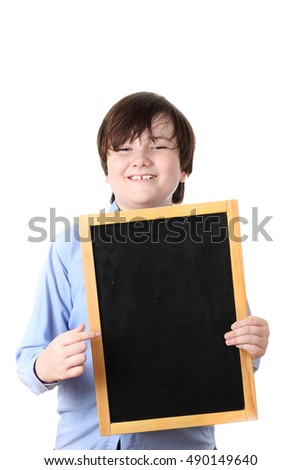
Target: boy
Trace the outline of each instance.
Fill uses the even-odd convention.
[[[100,333],[85,331],[87,315],[78,227],[75,226],[71,242],[65,242],[61,233],[51,247],[47,263],[42,274],[37,294],[33,315],[17,354],[18,373],[22,381],[36,394],[58,386],[58,411],[60,415],[55,449],[215,449],[214,426],[174,430],[140,433],[109,437],[100,437],[97,418],[92,363],[89,339],[96,337]],[[179,110],[164,98],[152,93],[141,92],[125,97],[113,106],[104,119],[99,130],[97,142],[102,165],[107,181],[113,190],[111,211],[164,206],[183,202],[185,178],[191,173],[195,141],[191,125]],[[264,354],[267,346],[269,332],[266,320],[251,316],[232,325],[232,331],[225,333],[226,344],[245,349],[256,359]]]

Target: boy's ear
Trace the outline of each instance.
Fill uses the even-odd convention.
[[[185,171],[181,171],[180,179],[179,181],[180,183],[184,183],[187,177],[187,173]]]

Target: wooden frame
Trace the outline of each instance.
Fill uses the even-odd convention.
[[[90,330],[101,331],[101,313],[99,307],[98,290],[95,272],[93,249],[91,235],[91,228],[103,224],[127,223],[140,220],[154,220],[160,218],[186,217],[188,215],[199,215],[225,213],[228,221],[228,234],[236,318],[238,320],[248,315],[240,237],[237,200],[157,208],[140,210],[121,211],[116,218],[116,213],[111,213],[81,216],[79,221],[80,235],[89,324]],[[109,435],[191,427],[257,419],[257,411],[252,360],[250,355],[243,350],[239,350],[241,372],[244,401],[244,409],[196,414],[181,416],[157,417],[153,419],[143,419],[121,422],[111,422],[103,341],[103,334],[101,337],[92,340],[92,350],[98,414],[101,435]]]

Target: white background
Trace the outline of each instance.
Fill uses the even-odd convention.
[[[253,313],[266,318],[270,322],[271,335],[269,349],[256,376],[259,421],[217,426],[217,446],[222,451],[246,451],[262,455],[270,469],[279,461],[294,469],[293,460],[298,457],[300,412],[300,240],[300,177],[301,71],[300,60],[301,38],[301,15],[298,1],[194,1],[190,0],[114,1],[10,1],[0,3],[1,86],[1,247],[2,367],[1,384],[2,430],[5,434],[2,449],[18,461],[30,464],[30,456],[38,450],[46,454],[53,448],[57,423],[55,390],[36,398],[16,377],[14,354],[30,316],[38,276],[49,247],[49,239],[42,243],[29,243],[28,220],[36,216],[47,217],[44,228],[48,229],[50,207],[56,208],[56,215],[71,218],[84,213],[94,213],[108,204],[110,192],[105,183],[96,149],[96,135],[103,116],[114,103],[127,94],[138,91],[153,91],[163,95],[183,111],[194,127],[197,139],[194,170],[186,185],[186,203],[211,201],[235,198],[239,200],[240,215],[251,221],[242,231],[250,237],[243,245],[247,294]],[[274,217],[265,227],[274,241],[268,243],[260,234],[257,242],[251,239],[252,207],[259,207],[259,221],[269,215]]]

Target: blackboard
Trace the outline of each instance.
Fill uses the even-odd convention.
[[[92,342],[92,348],[101,435],[185,427],[256,418],[256,403],[251,358],[243,351],[225,345],[224,335],[234,321],[247,315],[247,311],[240,242],[237,205],[235,201],[179,206],[80,217],[80,229],[90,329],[101,329],[102,337]]]

